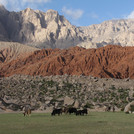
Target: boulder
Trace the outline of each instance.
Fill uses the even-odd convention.
[[[134,106],[134,101],[133,101],[129,103],[128,103],[125,108],[124,111],[126,113],[130,113],[131,111],[131,106]]]
[[[64,98],[64,105],[73,105],[74,103],[74,99],[71,98],[67,96]]]
[[[76,100],[74,104],[74,105],[75,108],[79,108],[79,104],[80,105],[78,100]]]
[[[7,103],[15,103],[16,104],[18,100],[17,99],[13,99],[9,96],[7,96],[5,95],[3,99],[3,101],[5,101]]]
[[[44,105],[41,105],[39,109],[37,109],[43,111],[45,109]]]
[[[54,107],[52,105],[51,107],[47,107],[45,110],[46,113],[52,112]]]

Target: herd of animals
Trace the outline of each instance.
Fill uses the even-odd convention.
[[[53,110],[51,114],[53,116],[58,115],[62,115],[62,113],[68,114],[66,113],[72,114],[73,113],[77,115],[82,115],[86,114],[87,115],[88,114],[88,110],[86,109],[80,110],[76,110],[78,109],[71,107],[73,108],[65,108],[61,109],[63,108],[57,109],[56,108],[54,109]],[[26,116],[29,115],[27,116],[31,115],[31,108],[29,107],[25,107],[23,115],[24,113],[24,116]]]
[[[67,107],[63,107],[65,108],[60,108],[58,109],[54,108],[51,114],[53,116],[58,115],[62,115],[62,113],[68,114],[72,114],[73,112],[76,116],[80,115],[84,115],[83,116],[88,114],[88,112],[87,108],[85,108],[81,110],[77,109],[73,107],[68,107],[70,108]],[[31,115],[31,108],[28,104],[28,106],[25,106],[24,113],[23,112],[24,116],[29,115],[27,116]],[[111,109],[111,107],[107,107],[106,111],[110,111]],[[112,109],[113,113],[115,110],[114,106]]]
[[[53,109],[52,113],[50,114],[53,116],[57,114],[58,115],[60,115],[64,112],[66,115],[67,113],[72,114],[73,113],[77,115],[82,115],[86,114],[87,115],[88,114],[88,110],[87,109],[79,110],[75,109],[77,108],[70,107],[72,108],[68,108],[60,109],[62,108],[58,109]]]

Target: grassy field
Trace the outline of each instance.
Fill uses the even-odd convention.
[[[117,113],[107,112],[92,112],[85,116],[66,115],[58,116],[51,116],[50,114],[40,113],[41,114],[34,113],[29,117],[23,117],[22,113],[12,114],[0,114],[0,134],[134,134],[134,114],[126,114],[122,112]]]

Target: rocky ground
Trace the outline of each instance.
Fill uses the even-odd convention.
[[[71,76],[67,75],[57,76],[48,76],[44,77],[38,76],[34,77],[30,76],[14,75],[14,76],[2,78],[0,80],[0,111],[8,111],[6,110],[15,111],[21,111],[25,105],[30,104],[33,110],[44,111],[51,111],[54,107],[59,108],[66,106],[73,106],[77,108],[81,108],[85,107],[91,110],[101,111],[105,111],[108,106],[114,106],[116,110],[117,111],[124,110],[125,106],[134,99],[134,80],[128,79],[114,79],[110,78],[110,79],[105,78],[101,79],[96,77],[88,76]]]

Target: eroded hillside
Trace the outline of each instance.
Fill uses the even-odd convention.
[[[118,46],[111,45],[97,49],[86,49],[77,47],[73,47],[68,49],[59,50],[61,49],[46,49],[35,51],[31,54],[27,56],[27,55],[22,56],[19,58],[15,60],[13,60],[3,66],[0,66],[0,72],[1,76],[10,76],[15,74],[36,75],[48,76],[53,75],[62,75],[66,74],[71,75],[91,75],[96,77],[105,78],[120,78],[118,79],[127,78],[134,78],[134,47],[124,47]]]

